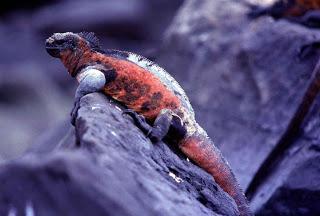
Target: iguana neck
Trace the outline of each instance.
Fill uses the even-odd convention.
[[[69,73],[72,77],[75,77],[76,75],[80,70],[83,65],[88,65],[89,63],[88,61],[90,60],[93,54],[93,51],[85,44],[83,44],[81,48],[73,51],[71,50],[67,50],[62,53],[60,58],[62,62],[67,69]]]

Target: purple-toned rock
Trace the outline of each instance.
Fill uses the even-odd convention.
[[[18,215],[22,214],[37,215],[135,215],[218,215],[235,216],[239,214],[234,202],[215,182],[209,174],[187,160],[171,146],[161,142],[155,144],[150,142],[145,136],[133,123],[130,118],[123,115],[120,107],[101,94],[96,93],[85,96],[81,100],[81,106],[76,124],[75,133],[71,130],[65,132],[60,142],[56,142],[57,133],[51,133],[48,137],[53,137],[53,143],[41,141],[36,148],[30,149],[24,157],[0,165],[0,215]],[[38,151],[41,145],[52,150],[49,151]],[[76,134],[76,141],[72,138]]]
[[[162,51],[158,60],[183,86],[190,98],[196,112],[196,117],[208,132],[229,162],[240,182],[243,188],[247,188],[254,175],[276,145],[287,127],[303,95],[318,57],[319,50],[313,44],[320,40],[320,32],[281,20],[275,21],[269,17],[263,17],[252,21],[247,19],[248,8],[239,2],[225,0],[209,1],[211,0],[202,1],[190,0],[184,4],[167,32],[167,37]]]

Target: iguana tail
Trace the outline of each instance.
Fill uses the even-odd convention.
[[[186,156],[192,160],[199,166],[205,170],[214,177],[215,181],[219,184],[221,188],[231,196],[235,201],[238,207],[241,216],[246,216],[253,215],[250,210],[247,200],[238,183],[226,160],[222,156],[219,150],[215,146],[206,133],[201,127],[197,125],[198,130],[193,134],[185,138],[179,142],[179,146],[182,151]]]

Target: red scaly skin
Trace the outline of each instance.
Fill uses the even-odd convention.
[[[174,110],[178,108],[180,104],[178,98],[161,83],[160,83],[158,78],[144,69],[131,62],[124,60],[106,56],[100,53],[92,53],[92,60],[97,61],[101,61],[102,65],[107,65],[112,68],[117,72],[117,79],[104,87],[104,91],[106,94],[123,103],[128,107],[141,114],[147,119],[151,121],[155,119],[162,109],[166,108]]]
[[[252,215],[248,206],[247,201],[234,176],[231,170],[219,151],[214,145],[205,132],[195,121],[192,111],[188,110],[183,104],[180,97],[163,83],[159,77],[142,67],[124,58],[106,54],[92,49],[87,41],[77,35],[76,51],[68,49],[60,52],[59,57],[72,76],[75,76],[82,69],[88,66],[93,66],[108,71],[112,70],[114,75],[114,79],[106,84],[103,89],[104,93],[119,101],[143,116],[152,124],[156,117],[160,114],[161,110],[166,109],[172,110],[175,114],[181,118],[187,131],[183,138],[178,140],[178,144],[183,153],[201,167],[214,177],[215,181],[220,185],[222,189],[230,195],[235,201],[242,216],[248,215]]]

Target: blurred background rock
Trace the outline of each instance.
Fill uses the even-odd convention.
[[[0,135],[1,139],[0,152],[0,158],[12,158],[22,152],[42,134],[55,126],[59,125],[69,117],[69,112],[73,103],[73,96],[76,84],[66,72],[63,66],[59,61],[48,56],[44,48],[44,40],[53,33],[69,31],[75,32],[86,31],[93,31],[99,36],[104,47],[109,48],[123,49],[140,53],[152,58],[161,43],[164,32],[184,0],[81,0],[77,1],[71,0],[57,0],[43,1],[37,0],[25,1],[11,0],[0,2],[0,120]]]

